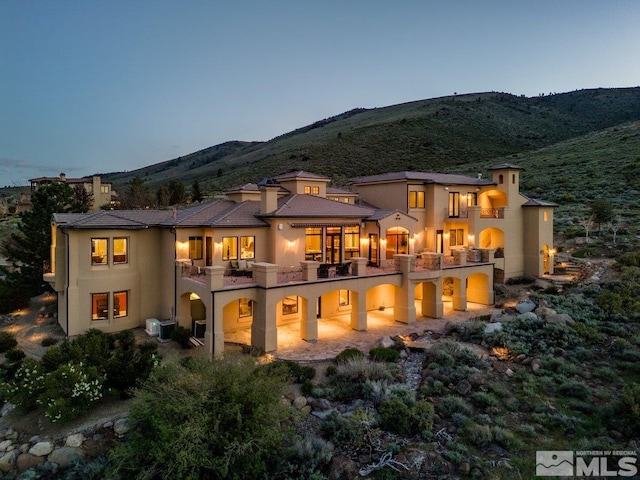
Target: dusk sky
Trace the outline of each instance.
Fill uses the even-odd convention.
[[[370,108],[460,93],[499,91],[530,96],[587,88],[639,86],[640,80],[640,3],[636,0],[470,1],[331,1],[187,1],[0,0],[0,186],[25,185],[29,178],[58,175],[61,171],[72,177],[140,168],[230,140],[266,140],[313,122],[358,107]]]

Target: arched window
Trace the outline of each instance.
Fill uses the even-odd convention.
[[[409,254],[409,235],[408,230],[402,227],[394,227],[386,230],[386,238],[387,242],[386,249],[386,259],[393,259],[396,254]]]
[[[499,174],[499,184],[503,184],[504,182],[503,174]]]

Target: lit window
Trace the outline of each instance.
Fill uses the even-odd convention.
[[[121,291],[119,292],[114,292],[113,296],[114,304],[114,318],[125,317],[128,313],[128,291]]]
[[[305,186],[304,189],[304,194],[308,194],[307,195],[311,194],[311,187],[309,186]]]
[[[467,195],[467,206],[477,206],[477,192],[468,192]]]
[[[449,217],[460,217],[460,192],[449,192],[449,207],[448,209]]]
[[[120,264],[127,263],[128,259],[128,238],[113,238],[113,264]]]
[[[314,195],[318,195],[319,193],[319,188],[318,186],[314,186],[312,189],[313,196]]]
[[[544,211],[543,214],[543,220],[544,222],[548,222],[549,216],[547,211]]]
[[[253,316],[253,301],[246,298],[243,298],[239,299],[239,317],[242,318],[249,317]]]
[[[255,259],[255,236],[244,236],[240,238],[241,254],[240,259]]]
[[[425,208],[425,192],[421,191],[409,191],[409,208]]]
[[[322,257],[322,228],[318,227],[311,227],[305,229],[305,259],[308,260],[321,261]]]
[[[451,229],[449,233],[450,233],[450,239],[449,237],[450,245],[451,247],[458,246],[464,246],[464,229]]]
[[[343,203],[349,203],[349,199],[348,197],[344,197],[343,199]]]
[[[237,243],[237,237],[223,237],[223,260],[238,260]]]
[[[93,265],[106,265],[108,262],[108,239],[104,238],[91,238],[91,255]]]
[[[408,254],[408,241],[409,239],[408,230],[402,227],[394,227],[387,230],[386,235],[387,244],[386,249],[386,259],[393,259],[395,254]]]
[[[98,293],[91,295],[92,301],[92,320],[107,320],[109,316],[108,313],[108,293]]]
[[[295,314],[298,313],[298,296],[286,296],[282,301],[282,314],[285,315]]]
[[[195,260],[203,258],[203,240],[201,236],[195,237],[189,237],[189,259]]]
[[[350,291],[345,289],[340,289],[339,292],[339,305],[342,306],[346,306],[350,305]]]
[[[359,226],[353,226],[351,227],[345,227],[344,240],[345,255],[345,259],[349,259],[359,256]]]
[[[110,193],[110,189],[109,185],[101,185],[100,189],[101,193],[106,193],[106,194]]]

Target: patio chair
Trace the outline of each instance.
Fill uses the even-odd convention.
[[[318,268],[317,275],[318,278],[328,278],[329,276],[329,265],[327,264],[320,264]]]
[[[348,262],[340,264],[336,267],[336,275],[339,276],[348,276],[350,275],[349,271],[351,264],[351,262]]]

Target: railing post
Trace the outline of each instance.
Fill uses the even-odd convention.
[[[366,275],[366,268],[368,259],[363,257],[356,257],[349,259],[352,263],[352,276],[362,276]]]
[[[452,250],[452,254],[454,258],[454,264],[462,266],[466,265],[467,259],[467,252],[464,250]]]
[[[303,281],[307,281],[312,282],[317,280],[317,273],[320,263],[316,261],[301,261],[300,264],[302,268],[302,277]]]
[[[205,266],[206,277],[209,281],[209,287],[211,291],[215,291],[223,289],[223,277],[225,268],[220,266]]]
[[[278,266],[274,264],[266,263],[262,262],[258,262],[253,265],[254,279],[259,286],[266,288],[268,288],[276,286],[278,281]]]

